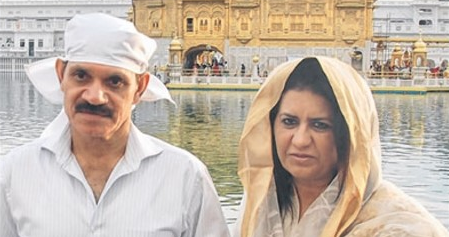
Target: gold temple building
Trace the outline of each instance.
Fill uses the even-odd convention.
[[[376,0],[207,0],[132,0],[132,8],[129,12],[129,18],[141,32],[153,38],[158,42],[159,48],[152,62],[156,68],[172,63],[180,63],[183,69],[192,69],[205,64],[212,66],[219,61],[221,67],[225,62],[230,72],[240,72],[242,64],[249,70],[256,65],[261,72],[268,72],[278,65],[290,59],[304,57],[308,55],[322,55],[336,57],[351,64],[359,71],[368,70],[370,63],[370,44],[372,37],[373,4]],[[181,52],[173,57],[169,55],[169,47],[175,47]]]

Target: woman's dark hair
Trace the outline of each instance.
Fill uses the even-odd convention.
[[[349,156],[349,130],[346,122],[342,114],[331,86],[318,61],[314,58],[306,58],[300,62],[290,75],[286,83],[280,99],[270,112],[270,120],[272,131],[272,148],[274,167],[274,175],[279,208],[283,219],[287,211],[293,212],[292,206],[293,190],[293,180],[292,176],[281,164],[277,153],[274,135],[274,122],[279,110],[281,100],[287,91],[294,90],[308,90],[323,97],[329,102],[332,109],[333,128],[333,132],[336,144],[338,159],[338,167],[339,177],[341,181],[345,180]],[[342,190],[343,182],[340,183],[340,191]],[[301,100],[296,103],[302,103]]]

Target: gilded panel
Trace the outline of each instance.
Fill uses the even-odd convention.
[[[303,14],[307,14],[307,4],[305,3],[296,2],[294,3],[289,3],[287,9],[288,9],[290,13]]]
[[[185,49],[207,42],[222,49],[226,43],[228,49],[241,46],[250,47],[254,46],[259,47],[318,47],[324,45],[335,47],[357,44],[358,39],[362,40],[370,37],[371,32],[363,28],[371,23],[372,9],[365,5],[373,0],[221,0],[212,1],[196,0],[155,0],[134,0],[135,23],[141,31],[154,37],[172,37],[171,33],[176,27],[181,31],[179,35],[183,40]],[[186,30],[189,23],[191,31]],[[156,2],[159,7],[154,8]]]
[[[324,15],[326,14],[325,10],[326,8],[326,4],[324,3],[311,3],[310,6],[310,14],[315,15]]]
[[[351,19],[355,19],[357,16],[357,11],[355,10],[346,10],[345,13],[344,17],[348,19],[348,18]]]
[[[270,12],[284,12],[285,8],[285,4],[283,3],[271,3],[269,4]]]

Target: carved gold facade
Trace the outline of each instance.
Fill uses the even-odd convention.
[[[373,4],[374,0],[211,0],[207,1],[195,0],[133,0],[133,8],[130,12],[130,18],[141,32],[155,39],[171,39],[175,36],[179,37],[182,41],[184,67],[191,67],[197,56],[207,50],[205,46],[210,46],[211,50],[220,52],[231,64],[240,65],[241,62],[250,63],[255,54],[260,55],[261,62],[268,66],[277,66],[267,64],[280,63],[290,57],[302,57],[308,54],[317,54],[343,58],[351,62],[351,54],[356,48],[364,54],[369,51],[369,42],[372,37],[372,24]],[[316,52],[310,49],[322,49]]]

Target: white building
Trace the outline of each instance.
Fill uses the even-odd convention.
[[[429,66],[436,66],[445,59],[449,61],[449,0],[377,0],[374,5],[373,30],[373,41],[378,42],[383,41],[386,48],[383,60],[388,59],[392,50],[395,46],[399,46],[404,50],[410,51],[413,43],[417,41],[421,35],[423,41],[427,43]],[[377,43],[373,43],[372,58],[374,58],[375,50]]]
[[[81,13],[102,12],[126,19],[131,5],[131,0],[0,0],[0,57],[33,57],[40,58],[58,55],[62,55],[64,46],[63,38],[66,22],[76,14]]]

